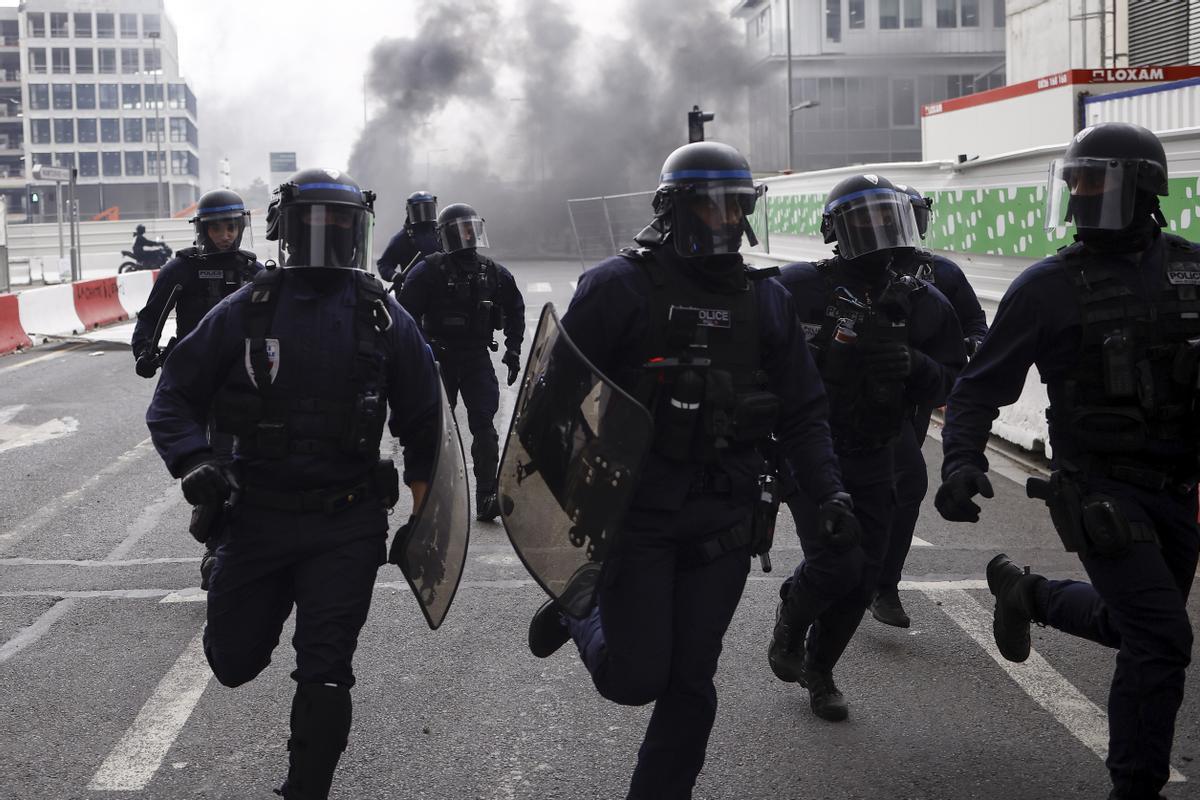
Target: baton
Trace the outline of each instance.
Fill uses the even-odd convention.
[[[151,338],[152,345],[151,349],[157,351],[160,339],[168,317],[173,308],[174,302],[176,298],[182,289],[182,284],[176,284],[169,295],[155,327],[153,334]]]
[[[403,279],[407,272],[414,266],[417,261],[423,257],[423,253],[419,249],[410,262],[400,272],[401,279]]]

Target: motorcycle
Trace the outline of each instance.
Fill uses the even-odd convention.
[[[133,251],[123,250],[121,254],[125,258],[130,260],[123,261],[117,270],[120,274],[134,271],[158,269],[166,264],[173,252],[171,248],[164,242],[157,242],[157,249],[145,248],[140,259]]]

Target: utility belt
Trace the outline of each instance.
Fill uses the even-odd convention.
[[[1032,477],[1027,480],[1026,493],[1030,498],[1043,500],[1050,511],[1052,522],[1066,550],[1084,556],[1118,557],[1125,554],[1133,543],[1160,543],[1155,530],[1149,523],[1129,520],[1112,496],[1087,490],[1087,485],[1080,475],[1066,470],[1055,470],[1048,479]]]
[[[764,573],[771,573],[772,565],[769,552],[773,544],[777,515],[781,499],[776,478],[773,474],[763,474],[758,481],[758,494],[751,515],[746,519],[728,528],[707,537],[684,552],[682,560],[685,565],[698,566],[710,563],[731,552],[746,549],[753,556],[758,556]]]
[[[238,502],[253,507],[285,512],[300,513],[322,512],[328,514],[334,514],[354,506],[358,506],[370,499],[377,499],[386,509],[394,506],[399,497],[399,472],[391,459],[381,459],[371,473],[352,485],[334,489],[320,489],[301,491],[280,490],[247,485],[240,492]]]

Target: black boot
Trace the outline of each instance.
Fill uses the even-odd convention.
[[[871,604],[870,609],[872,615],[877,621],[890,626],[901,628],[909,628],[911,623],[910,618],[904,609],[896,590],[877,593]]]
[[[818,669],[806,656],[797,675],[798,682],[808,690],[810,695],[810,705],[814,714],[827,721],[838,722],[846,720],[848,716],[848,706],[843,696],[834,683],[831,671]]]
[[[477,509],[476,520],[492,522],[498,517],[500,512],[496,492],[488,493],[477,495]]]
[[[327,800],[334,773],[341,754],[346,748],[352,717],[351,693],[346,687],[321,684],[300,684],[297,688],[291,711],[291,736],[288,741],[289,759],[289,773],[283,785],[276,793],[288,800]]]
[[[788,608],[788,600],[782,599],[777,607],[775,624],[768,652],[768,660],[772,671],[780,681],[797,683],[804,659],[804,637],[807,631],[807,624],[800,630]]]
[[[538,658],[546,658],[558,651],[570,638],[560,607],[554,600],[548,600],[537,610],[530,623],[528,633],[528,643],[530,651]]]
[[[995,642],[1002,656],[1011,662],[1020,663],[1027,659],[1031,651],[1030,632],[1030,623],[1037,618],[1036,610],[1035,591],[1039,583],[1045,579],[1020,568],[1005,554],[998,554],[986,566],[986,576],[989,589],[996,599],[993,621],[993,631]]]
[[[215,546],[208,544],[200,563],[200,574],[201,576],[200,589],[204,591],[208,591],[210,587],[212,571],[216,561],[215,552]]]

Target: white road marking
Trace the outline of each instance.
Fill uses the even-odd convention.
[[[73,417],[56,418],[37,425],[21,425],[11,421],[27,406],[21,405],[0,408],[0,453],[18,448],[39,444],[69,435],[77,431],[79,427],[79,421]]]
[[[45,559],[22,557],[0,558],[0,567],[9,566],[61,566],[93,568],[141,566],[150,565],[167,564],[197,563],[201,561],[201,557],[169,557],[102,560],[88,559],[81,560],[65,559]]]
[[[152,695],[142,708],[132,725],[113,749],[92,778],[88,788],[95,791],[141,791],[148,785],[191,714],[212,677],[203,652],[202,634],[198,634],[189,644],[160,682]]]
[[[177,590],[160,588],[138,589],[84,590],[73,590],[54,588],[40,589],[9,591],[0,591],[0,598],[50,597],[55,598],[78,599],[157,599],[170,594]]]
[[[535,282],[527,285],[526,293],[548,293],[552,291],[552,287],[550,283],[546,282]]]
[[[66,598],[58,601],[51,608],[44,612],[31,624],[17,633],[14,637],[0,646],[0,664],[4,663],[19,652],[37,641],[50,629],[53,624],[68,613],[78,601],[74,598]]]
[[[87,346],[91,343],[86,342],[23,361],[0,369],[0,375],[12,371],[34,364],[59,358],[73,351]]]
[[[912,546],[917,547],[934,547],[935,545],[921,538],[914,535],[912,539]]]
[[[182,494],[178,486],[173,481],[168,489],[152,503],[144,508],[142,512],[129,528],[125,539],[110,552],[103,561],[110,563],[125,558],[133,549],[142,537],[159,527],[163,517],[181,502]]]
[[[932,600],[972,639],[1036,702],[1064,726],[1071,734],[1103,760],[1107,757],[1108,725],[1106,714],[1051,666],[1034,650],[1026,662],[1016,665],[1002,657],[995,645],[991,628],[991,612],[960,588],[946,588],[930,583],[916,587]],[[1187,781],[1183,775],[1172,767],[1170,779],[1173,783]]]

